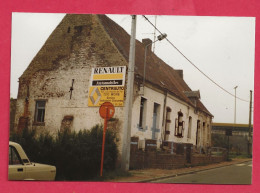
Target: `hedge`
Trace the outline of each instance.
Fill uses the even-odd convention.
[[[65,129],[63,132],[59,131],[54,137],[48,133],[42,133],[37,136],[36,130],[30,130],[26,128],[20,133],[11,133],[10,140],[19,143],[23,148],[31,161],[46,164],[55,165],[57,170],[56,176],[56,180],[91,180],[95,179],[99,176],[100,170],[101,155],[103,131],[103,126],[97,125],[90,130],[81,130],[78,132],[71,132]],[[106,138],[104,160],[104,172],[114,170],[116,166],[118,151],[115,141],[116,135],[108,130],[106,133]]]

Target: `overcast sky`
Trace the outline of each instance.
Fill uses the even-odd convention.
[[[234,86],[238,86],[236,92],[238,97],[249,101],[250,91],[254,89],[254,67],[255,33],[255,18],[243,17],[220,17],[176,16],[157,16],[156,24],[158,29],[163,33],[166,33],[169,40],[190,60],[200,69],[218,84],[231,93],[235,94]],[[50,34],[64,17],[64,14],[47,14],[25,13],[13,13],[12,20],[12,46],[11,69],[11,97],[16,98],[18,89],[18,79],[45,42]],[[155,54],[175,69],[183,69],[184,73],[184,79],[192,90],[200,90],[201,100],[207,108],[214,116],[213,122],[219,122],[234,123],[234,114],[235,98],[222,90],[211,82],[196,69],[165,40],[155,43]],[[154,28],[141,16],[137,16],[137,39],[140,41],[144,38],[154,39]],[[243,123],[248,124],[249,120],[249,103],[237,99],[236,112],[236,123]],[[109,17],[119,24],[130,34],[131,26],[131,16],[127,15],[109,15]],[[147,16],[150,21],[155,23],[155,16]],[[159,36],[158,31],[155,36]]]

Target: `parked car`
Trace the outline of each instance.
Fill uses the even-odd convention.
[[[23,149],[18,143],[13,142],[9,142],[9,158],[8,179],[11,180],[55,180],[56,172],[56,167],[54,166],[43,164],[30,162],[30,161]]]

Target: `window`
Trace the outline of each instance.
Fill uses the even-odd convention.
[[[153,118],[153,127],[155,128],[159,128],[159,124],[160,112],[160,104],[154,103]]]
[[[45,115],[45,109],[46,101],[40,100],[41,101],[36,101],[35,114],[35,120],[33,120],[37,123],[44,123]]]
[[[140,108],[139,124],[139,128],[142,129],[146,128],[145,127],[145,117],[147,101],[146,99],[142,97],[141,99]]]
[[[15,148],[11,146],[9,146],[9,165],[21,165],[22,163],[20,158]]]
[[[178,118],[176,118],[175,123],[175,136],[179,137],[183,137],[184,126],[185,122],[183,120],[183,112],[182,114],[181,109],[178,113]]]
[[[189,116],[189,120],[188,131],[187,138],[191,138],[191,134],[192,122],[192,118],[193,117]]]

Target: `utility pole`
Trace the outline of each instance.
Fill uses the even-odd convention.
[[[234,115],[234,127],[236,123],[236,90],[238,86],[236,86],[234,87],[235,91],[235,102]]]
[[[234,118],[233,131],[235,129],[236,121],[236,97],[237,99],[236,94],[236,90],[238,86],[236,86],[234,87],[235,91],[235,98],[234,113]],[[231,131],[226,131],[229,132],[225,134],[228,136],[228,146],[227,159],[229,162],[230,145],[229,138],[232,134],[232,128]]]
[[[121,169],[124,171],[128,171],[129,169],[130,155],[130,145],[131,133],[132,113],[133,93],[134,82],[134,78],[135,58],[135,51],[136,31],[136,20],[137,16],[136,15],[132,15],[131,38],[130,41],[129,59],[128,72],[127,89],[125,105],[124,118],[123,134],[123,138],[122,143],[123,141],[122,150],[121,165]]]
[[[248,155],[251,156],[252,156],[251,147],[252,147],[252,143],[251,128],[251,121],[252,107],[252,90],[250,90],[250,98],[249,113],[249,127],[248,142]]]

